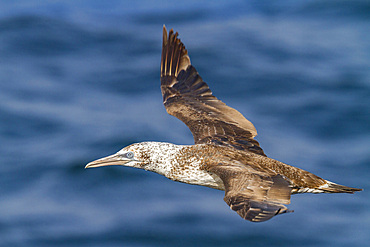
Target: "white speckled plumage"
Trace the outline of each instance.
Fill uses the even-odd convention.
[[[127,164],[126,165],[154,172],[162,175],[172,180],[190,184],[199,185],[223,190],[224,188],[222,181],[217,177],[206,171],[202,167],[203,158],[197,154],[190,151],[192,149],[196,149],[196,146],[204,146],[204,144],[196,145],[176,145],[171,143],[161,142],[142,142],[133,144],[120,150],[117,154],[123,154],[129,152],[134,152],[136,159],[142,161],[133,161]]]

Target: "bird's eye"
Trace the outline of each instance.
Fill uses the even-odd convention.
[[[127,152],[126,155],[126,157],[130,159],[134,158],[134,153],[132,152]]]

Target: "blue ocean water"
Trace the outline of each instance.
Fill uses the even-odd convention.
[[[0,246],[282,246],[367,246],[370,240],[370,199],[369,194],[370,146],[370,3],[365,0],[343,1],[236,1],[50,1],[0,1],[0,240]],[[85,163],[113,153],[130,143],[144,141],[164,141],[180,144],[192,144],[193,138],[185,125],[165,112],[160,91],[159,73],[163,24],[178,31],[189,52],[192,62],[217,97],[238,110],[254,123],[259,133],[257,139],[268,156],[307,170],[332,181],[366,190],[354,195],[295,195],[289,208],[296,211],[259,224],[244,221],[224,203],[222,191],[174,182],[153,173],[124,167],[112,167],[84,170]]]

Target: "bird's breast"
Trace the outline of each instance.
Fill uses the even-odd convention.
[[[174,162],[172,167],[169,172],[165,176],[172,180],[181,182],[189,184],[204,186],[220,190],[224,190],[224,186],[222,180],[218,176],[203,169],[204,165],[202,160],[195,156],[191,157],[187,157],[187,161],[178,162]]]

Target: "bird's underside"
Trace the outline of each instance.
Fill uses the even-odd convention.
[[[307,192],[316,193],[352,193],[360,190],[329,182],[313,174],[266,157],[258,142],[253,138],[258,134],[252,123],[236,110],[228,106],[214,96],[208,86],[202,79],[195,68],[191,64],[190,59],[184,45],[178,38],[171,28],[169,34],[164,26],[163,31],[163,40],[161,64],[161,87],[163,102],[168,113],[178,118],[188,126],[192,133],[196,144],[207,144],[215,147],[220,150],[229,150],[227,156],[217,162],[210,162],[207,167],[207,171],[215,174],[221,178],[224,184],[226,203],[243,218],[251,221],[258,222],[267,220],[278,214],[290,211],[282,204],[290,204],[290,194]]]
[[[185,146],[163,143],[136,143],[124,148],[115,154],[90,163],[85,167],[96,167],[108,165],[125,165],[144,169],[156,172],[176,181],[206,186],[218,189],[225,190],[225,202],[244,219],[255,222],[265,221],[276,215],[289,212],[285,205],[290,203],[290,194],[301,193],[351,193],[362,190],[333,183],[301,169],[283,163],[267,157],[254,137],[258,134],[253,124],[240,113],[217,99],[192,65],[185,47],[172,29],[168,32],[163,26],[163,41],[161,61],[161,88],[164,106],[169,114],[175,116],[187,125],[193,134],[195,145]]]

